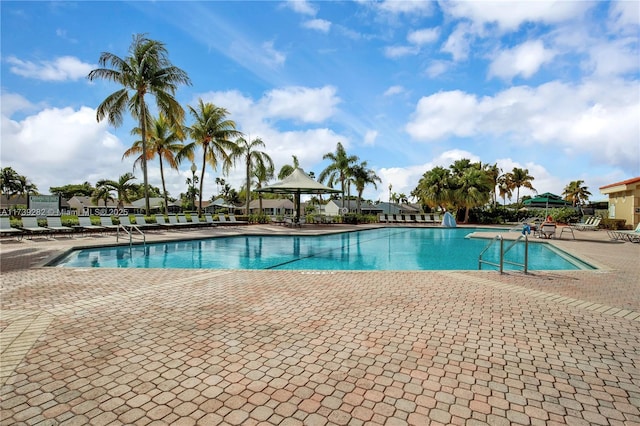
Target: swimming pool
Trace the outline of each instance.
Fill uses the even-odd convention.
[[[317,270],[478,270],[478,255],[488,244],[489,240],[465,238],[468,234],[478,230],[469,228],[382,228],[319,236],[233,236],[142,245],[94,248],[74,251],[50,266],[70,267],[235,269]],[[561,270],[594,269],[545,243],[529,243],[529,270]],[[507,255],[505,259],[521,263],[524,255],[523,244],[517,244]],[[488,260],[498,261],[499,251],[497,243],[483,257]],[[509,265],[505,265],[505,269],[515,269]],[[492,267],[483,266],[484,270]]]

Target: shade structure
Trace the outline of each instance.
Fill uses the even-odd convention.
[[[555,206],[553,207],[562,206],[571,206],[571,203],[568,202],[561,197],[557,195],[548,192],[538,195],[538,196],[524,201],[523,204],[532,207],[542,207]]]
[[[265,187],[255,190],[259,192],[285,194],[294,194],[296,207],[296,220],[298,220],[300,216],[300,198],[301,194],[312,194],[335,193],[339,193],[340,190],[328,187],[314,180],[310,177],[300,168],[296,168],[292,173],[281,181]]]

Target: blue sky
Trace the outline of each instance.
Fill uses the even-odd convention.
[[[329,164],[321,158],[342,142],[347,151],[374,169],[383,182],[365,191],[368,199],[387,201],[389,183],[395,192],[409,195],[425,171],[465,158],[495,164],[505,172],[517,167],[529,169],[536,191],[560,193],[570,181],[583,179],[596,200],[603,200],[598,187],[640,175],[640,2],[533,1],[521,2],[326,1],[186,2],[20,2],[1,1],[1,101],[2,129],[1,164],[29,177],[44,194],[52,186],[111,178],[132,170],[132,159],[120,159],[133,140],[129,130],[136,125],[129,117],[120,129],[96,120],[95,107],[118,87],[105,81],[89,82],[86,77],[105,51],[124,57],[135,33],[143,33],[166,44],[171,62],[186,71],[194,84],[180,88],[175,96],[184,105],[196,105],[199,99],[224,107],[247,137],[261,137],[278,170],[296,155],[305,171],[319,173]],[[207,198],[217,192],[215,177],[222,176],[239,190],[245,174],[240,164],[226,177],[208,167],[204,194]],[[168,191],[175,197],[185,190],[190,164],[183,164],[179,171],[166,172]],[[149,165],[149,183],[160,187],[159,167],[156,160]],[[139,167],[134,173],[142,181]]]

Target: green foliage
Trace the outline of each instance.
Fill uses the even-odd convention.
[[[53,195],[59,195],[65,199],[69,199],[75,196],[91,196],[95,189],[89,182],[85,182],[81,184],[70,184],[58,187],[50,187],[49,191]]]
[[[259,214],[252,214],[248,216],[248,219],[249,223],[253,223],[266,224],[270,222],[270,217],[267,215],[263,213]]]

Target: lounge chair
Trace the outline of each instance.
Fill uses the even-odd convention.
[[[379,222],[382,223],[387,223],[388,221],[387,214],[380,214],[379,217]]]
[[[164,215],[162,214],[156,214],[155,219],[156,217],[156,224],[161,227],[166,228],[176,228],[180,227],[179,224],[174,224],[168,223]]]
[[[213,219],[212,215],[208,213],[207,212],[204,216],[205,221],[204,223],[210,226],[217,226],[217,224]]]
[[[225,214],[220,213],[222,214],[217,215],[219,216],[219,220],[218,224],[223,225],[233,225],[229,219],[228,221],[225,215]]]
[[[14,236],[19,241],[21,240],[23,235],[23,231],[19,229],[11,227],[10,220],[10,216],[0,216],[0,236]]]
[[[580,230],[580,231],[591,230],[597,230],[599,227],[600,223],[602,219],[601,217],[589,217],[584,223],[580,223],[573,225],[572,224],[573,229]]]
[[[160,226],[156,223],[150,223],[146,222],[145,216],[141,214],[137,214],[135,215],[134,216],[135,220],[135,224],[138,228],[143,229],[156,229]]]
[[[608,235],[613,239],[623,241],[636,242],[636,243],[640,242],[640,222],[634,230],[629,231],[627,230],[622,230],[608,231]]]
[[[177,228],[178,227],[183,228],[191,226],[190,223],[183,223],[179,222],[178,218],[174,215],[168,215],[167,218],[170,225],[172,225]]]
[[[107,229],[103,226],[95,225],[93,225],[89,216],[78,216],[79,228],[83,231],[88,231],[103,232]]]
[[[24,216],[21,218],[22,224],[21,229],[25,231],[28,235],[30,237],[35,234],[40,234],[42,235],[51,233],[51,230],[45,227],[39,226],[37,217],[31,216]]]
[[[426,222],[425,215],[423,214],[416,214],[415,217],[415,222],[419,224],[425,224]]]
[[[127,228],[132,228],[136,226],[135,224],[131,223],[130,218],[128,215],[123,215],[118,217],[120,225],[121,226]]]
[[[57,216],[50,216],[46,218],[47,224],[47,228],[51,230],[55,233],[61,233],[70,234],[75,230],[71,227],[65,226],[61,224],[61,218]],[[71,235],[68,236],[71,238]]]
[[[108,230],[115,231],[117,230],[118,226],[113,223],[111,216],[100,216],[100,223],[102,227]]]
[[[229,214],[229,222],[234,224],[241,225],[248,224],[248,221],[245,221],[237,220],[234,214]]]

